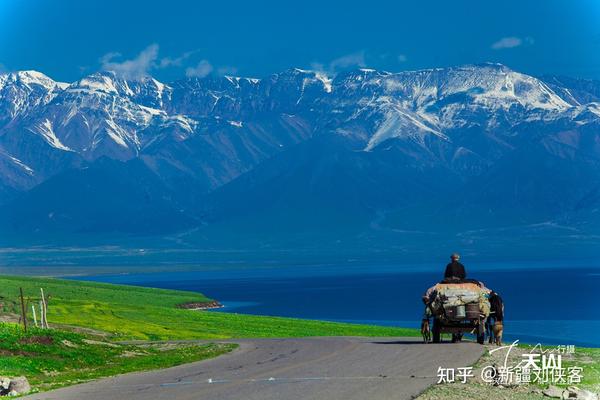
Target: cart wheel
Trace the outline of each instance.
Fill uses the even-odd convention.
[[[441,341],[441,322],[436,318],[434,318],[432,332],[432,339],[433,343],[440,343]]]

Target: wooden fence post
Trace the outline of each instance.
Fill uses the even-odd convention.
[[[21,286],[20,291],[21,311],[23,324],[24,328],[24,331],[27,332],[27,324],[25,306],[23,292],[23,290]]]
[[[40,325],[41,329],[44,329],[44,312],[43,303],[40,299],[39,303],[40,317]]]
[[[33,318],[35,327],[37,328],[38,326],[38,324],[36,316],[35,306],[33,303],[31,306]]]
[[[40,288],[41,294],[42,303],[43,309],[42,326],[45,328],[49,328],[47,320],[47,305],[44,294],[43,288]]]

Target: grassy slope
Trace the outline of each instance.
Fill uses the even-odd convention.
[[[592,391],[596,393],[600,393],[600,348],[576,348],[575,353],[571,358],[567,359],[565,363],[565,367],[569,367],[574,366],[583,368],[582,374],[583,378],[581,384],[576,385]]]
[[[468,380],[466,384],[462,383],[440,384],[432,386],[419,396],[417,400],[477,400],[485,398],[490,398],[502,400],[543,400],[549,398],[542,394],[542,390],[547,388],[549,384],[523,384],[510,387],[495,386],[482,382],[479,378],[482,367],[492,365],[503,365],[505,352],[501,351],[494,357],[488,352],[474,365],[475,377]],[[560,387],[576,386],[600,394],[600,348],[576,348],[574,354],[562,355],[563,368],[574,367],[583,368],[582,381],[573,385],[565,384],[556,384]],[[520,361],[523,353],[529,352],[532,346],[528,345],[519,345],[517,349],[511,352],[508,365],[515,366]],[[496,348],[495,346],[489,345],[488,350]],[[551,349],[545,345],[545,349]]]
[[[17,300],[19,287],[23,288],[26,298],[32,303],[37,304],[39,297],[39,289],[42,288],[49,297],[48,321],[52,324],[59,324],[80,326],[110,333],[112,339],[147,339],[156,340],[179,339],[213,339],[253,337],[348,336],[416,336],[420,333],[415,329],[407,329],[272,317],[255,316],[214,312],[198,312],[174,308],[177,304],[210,300],[198,293],[64,280],[0,276],[0,302],[4,303],[4,311],[18,312]],[[27,309],[31,319],[31,305]]]
[[[34,389],[45,390],[97,378],[135,371],[163,368],[217,356],[233,349],[235,345],[228,344],[184,345],[166,349],[149,346],[141,346],[119,345],[87,340],[85,335],[59,330],[29,329],[26,334],[20,326],[0,322],[0,376],[26,376]]]

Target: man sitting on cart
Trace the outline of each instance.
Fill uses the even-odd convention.
[[[447,280],[464,280],[466,277],[466,273],[465,268],[463,264],[459,262],[461,256],[457,253],[453,253],[451,256],[451,261],[446,267],[444,277]]]

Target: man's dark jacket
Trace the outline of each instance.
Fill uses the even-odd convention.
[[[454,278],[464,279],[466,278],[466,274],[464,266],[459,262],[457,261],[453,261],[446,266],[444,277],[447,278],[456,277]]]

